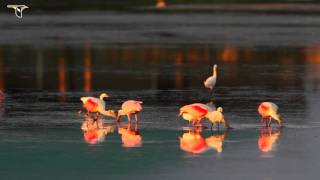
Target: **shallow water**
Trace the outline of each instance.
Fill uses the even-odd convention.
[[[188,178],[257,179],[315,179],[318,175],[319,163],[319,112],[320,58],[317,33],[314,29],[318,16],[272,15],[256,16],[249,27],[243,24],[248,15],[239,14],[238,19],[233,19],[234,14],[200,15],[196,18],[202,19],[203,27],[194,22],[186,22],[192,15],[187,14],[174,17],[168,22],[175,23],[182,18],[181,24],[186,23],[210,33],[221,24],[205,25],[211,18],[228,20],[223,34],[229,36],[219,36],[218,42],[203,40],[208,34],[199,34],[198,39],[185,43],[186,38],[175,36],[166,44],[156,41],[151,35],[144,38],[129,35],[124,44],[118,38],[108,35],[99,43],[99,38],[82,36],[85,31],[72,34],[80,40],[69,39],[69,34],[59,34],[59,40],[36,34],[44,29],[54,34],[63,29],[59,24],[64,24],[64,16],[52,18],[58,23],[55,30],[43,26],[39,29],[36,18],[51,18],[32,16],[24,22],[32,22],[25,31],[35,33],[30,37],[32,41],[21,41],[21,36],[10,43],[3,35],[0,39],[0,87],[5,93],[5,100],[1,103],[0,130],[0,174],[3,179],[129,179],[182,179]],[[106,92],[111,96],[107,101],[107,108],[118,109],[123,101],[127,99],[142,100],[144,108],[140,115],[139,133],[142,137],[142,147],[124,148],[117,130],[108,134],[102,142],[92,145],[85,141],[80,126],[83,119],[77,113],[81,106],[79,97],[87,95],[97,96],[102,92]],[[211,148],[201,154],[193,154],[182,151],[179,146],[179,139],[187,129],[188,123],[178,116],[179,107],[189,103],[211,101],[224,108],[224,114],[234,128],[228,133],[223,142],[223,151],[219,153]],[[261,126],[257,112],[257,106],[262,101],[272,101],[278,104],[286,126],[273,143],[272,150],[268,152],[262,152],[258,145],[258,140],[261,135]],[[168,15],[155,15],[133,23],[126,18],[131,14],[118,17],[120,29],[128,24],[149,24],[154,18],[162,23],[163,29],[164,35],[170,40],[172,30],[166,21]],[[204,88],[202,83],[211,72],[211,64],[218,64],[218,82],[213,94]],[[92,30],[102,25],[91,26],[90,19],[103,16],[94,15],[83,21]],[[204,130],[201,134],[204,139],[216,134],[217,131]],[[283,39],[272,35],[271,31],[287,34]],[[231,42],[227,40],[234,36],[243,37],[245,41],[237,40]],[[12,31],[1,29],[0,32],[22,34],[20,30]],[[14,24],[0,21],[0,25],[15,28]],[[267,23],[265,31],[258,31],[260,24]],[[134,34],[141,34],[140,28],[131,30]],[[113,119],[103,118],[106,123],[113,123]],[[235,28],[236,34],[227,31],[230,27]],[[109,37],[117,41],[105,44]],[[145,28],[146,33],[154,33],[153,29]],[[247,35],[254,31],[256,33],[252,39]],[[78,21],[70,21],[72,29]],[[277,124],[274,124],[273,132],[278,132]],[[72,15],[80,20],[84,15]],[[284,22],[286,18],[292,21],[288,24]],[[311,20],[309,24],[301,19]],[[182,29],[178,34],[188,32]],[[106,16],[111,19],[117,15]],[[138,19],[141,15],[131,16]],[[0,15],[4,20],[7,15]],[[91,39],[87,44],[84,39]],[[261,19],[269,21],[260,22]]]

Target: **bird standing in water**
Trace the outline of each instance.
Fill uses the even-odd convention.
[[[208,112],[212,110],[212,108],[207,105],[200,103],[195,103],[187,105],[186,105],[180,108],[180,114],[178,114],[184,118],[182,119],[184,119],[192,123],[193,126],[202,126],[201,121],[207,114]]]
[[[128,122],[131,123],[130,115],[133,114],[135,115],[135,122],[138,123],[138,119],[137,115],[142,109],[142,105],[140,105],[144,102],[140,101],[132,100],[127,100],[122,104],[121,108],[118,112],[118,117],[117,115],[116,121],[118,122],[120,121],[120,117],[127,114]]]
[[[207,117],[212,124],[211,126],[211,130],[213,126],[215,124],[217,124],[217,127],[219,131],[219,124],[223,123],[226,129],[231,129],[231,128],[227,120],[225,119],[223,113],[222,115],[223,109],[222,107],[218,107],[217,110],[210,112],[206,115],[206,119]]]
[[[258,110],[258,112],[261,116],[261,122],[264,123],[265,123],[265,125],[269,127],[271,124],[273,119],[281,126],[279,127],[283,127],[283,122],[281,117],[278,113],[277,115],[278,108],[279,107],[275,104],[271,102],[263,102],[259,105]],[[268,118],[269,116],[269,122],[268,124],[265,120],[265,118]]]
[[[212,91],[215,86],[217,78],[217,67],[216,63],[213,67],[213,75],[209,77],[204,81],[204,85],[205,87],[210,89]]]
[[[215,108],[205,104],[199,103],[193,103],[195,104],[186,105],[180,108],[180,115],[182,115],[183,119],[187,120],[193,124],[191,125],[198,126],[202,126],[201,121],[203,118],[207,118],[212,124],[211,129],[213,125],[214,124],[218,124],[223,123],[227,129],[230,129],[231,128],[228,122],[228,121],[225,120],[223,115],[222,113],[223,109],[220,107],[216,110]],[[218,128],[219,130],[219,125]]]
[[[89,117],[90,113],[96,113],[97,115],[97,119],[99,118],[100,114],[102,114],[106,116],[110,116],[111,117],[116,118],[116,114],[111,110],[105,110],[105,105],[104,98],[110,97],[105,93],[102,93],[99,98],[91,97],[81,97],[80,100],[82,101],[83,105],[83,109],[86,109],[87,113],[87,117],[88,115]],[[80,112],[81,114],[81,109]]]

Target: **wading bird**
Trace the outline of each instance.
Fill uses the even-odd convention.
[[[217,67],[216,63],[213,67],[213,75],[209,77],[204,81],[204,85],[205,87],[210,89],[212,91],[215,86],[217,78]]]
[[[116,121],[118,122],[120,121],[120,117],[127,114],[128,122],[131,123],[130,115],[133,114],[135,115],[135,122],[138,123],[138,119],[137,115],[142,109],[142,105],[140,105],[144,102],[140,101],[132,100],[127,100],[122,104],[121,108],[118,112],[118,117],[117,115]]]
[[[217,110],[209,105],[200,103],[193,103],[195,104],[186,105],[180,108],[180,117],[182,114],[183,119],[187,120],[193,124],[191,125],[198,126],[202,126],[201,121],[203,118],[207,118],[212,124],[211,127],[212,129],[213,124],[217,124],[218,125],[221,123],[223,123],[226,129],[227,127],[227,129],[231,128],[228,122],[229,121],[226,121],[222,113],[222,109],[220,106]],[[219,130],[219,125],[218,128]]]
[[[258,112],[261,116],[261,120],[260,120],[263,124],[264,122],[266,126],[270,126],[272,121],[273,118],[280,126],[281,127],[283,126],[283,122],[281,117],[278,113],[277,115],[278,108],[279,107],[275,104],[271,102],[262,102],[259,106],[258,108]],[[269,122],[268,124],[265,120],[265,118],[268,118],[269,116]]]
[[[183,117],[183,119],[187,120],[190,123],[194,126],[202,126],[201,121],[208,113],[210,111],[212,111],[212,109],[210,106],[200,103],[196,103],[192,104],[186,105],[180,108],[180,113],[179,115]]]
[[[97,117],[97,119],[99,118],[100,114],[102,114],[106,116],[110,116],[111,117],[116,118],[116,115],[114,111],[110,110],[105,110],[105,105],[104,98],[110,97],[105,93],[102,93],[99,98],[91,97],[81,97],[80,100],[82,101],[83,105],[83,109],[86,109],[87,113],[87,117],[88,115],[89,117],[90,113],[96,113]],[[78,112],[80,113],[83,111],[81,110]]]
[[[212,123],[211,126],[211,130],[213,126],[213,125],[217,125],[218,130],[219,130],[219,126],[220,124],[224,124],[224,125],[226,129],[230,129],[231,128],[227,120],[225,119],[223,113],[222,115],[223,109],[222,107],[218,107],[217,110],[209,112],[206,116],[207,119],[208,117],[208,120]]]

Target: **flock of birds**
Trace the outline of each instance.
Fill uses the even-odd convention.
[[[138,122],[138,113],[142,111],[142,101],[134,100],[128,100],[123,103],[120,110],[116,112],[112,110],[106,110],[105,98],[109,97],[106,93],[102,93],[99,98],[93,97],[82,97],[80,98],[83,104],[83,109],[79,111],[86,110],[86,117],[92,117],[95,123],[100,117],[102,115],[108,116],[114,118],[117,124],[119,124],[121,116],[127,116],[128,124],[132,123],[131,122],[131,116],[134,115],[136,125]],[[222,107],[215,108],[212,104],[194,103],[183,106],[180,109],[180,116],[185,120],[189,121],[189,125],[190,124],[195,127],[203,127],[202,119],[207,118],[211,123],[211,128],[216,125],[219,130],[219,125],[223,124],[226,129],[230,129],[231,127],[228,121],[224,118],[223,111]],[[283,121],[281,117],[278,113],[278,107],[275,103],[271,102],[262,102],[258,108],[258,112],[261,116],[261,121],[266,127],[270,127],[273,120],[274,120],[278,123],[280,127],[283,127]],[[204,86],[212,91],[216,85],[217,77],[217,70],[218,66],[214,64],[213,69],[213,74],[204,81]]]

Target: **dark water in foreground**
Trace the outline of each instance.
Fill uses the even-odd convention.
[[[285,17],[272,24],[274,17],[262,17],[267,19],[266,29],[262,32],[256,29],[260,24],[259,20],[252,21],[250,26],[236,23],[227,15],[219,18],[226,18],[228,22],[222,34],[231,36],[221,36],[218,43],[206,43],[206,34],[199,35],[197,40],[184,44],[185,38],[181,36],[171,36],[172,29],[165,23],[160,35],[172,40],[170,44],[156,43],[154,36],[147,36],[146,44],[141,36],[133,38],[127,43],[100,44],[97,37],[92,37],[92,41],[83,43],[88,36],[75,45],[75,39],[68,39],[72,34],[60,34],[58,39],[35,35],[39,31],[33,19],[27,32],[35,32],[33,39],[35,44],[28,42],[23,43],[20,36],[12,43],[6,43],[5,37],[0,38],[0,87],[5,93],[5,98],[1,105],[0,128],[0,179],[172,179],[282,179],[317,179],[319,166],[319,118],[320,57],[316,31],[317,27],[293,21],[295,17],[289,16],[291,23],[285,24]],[[108,108],[119,109],[121,103],[127,99],[135,99],[144,101],[144,108],[140,115],[139,131],[142,137],[142,147],[124,148],[117,130],[108,134],[102,142],[93,145],[86,142],[80,129],[82,118],[76,114],[81,106],[79,97],[87,95],[97,96],[102,92],[106,92],[111,96],[107,101]],[[188,124],[178,116],[179,106],[195,102],[207,102],[211,100],[223,107],[225,115],[235,129],[228,132],[219,142],[223,144],[220,154],[213,147],[201,154],[188,153],[180,150],[179,140]],[[281,131],[275,126],[270,133],[261,134],[261,127],[256,109],[260,101],[272,101],[278,104],[286,126]],[[213,96],[203,87],[202,82],[211,72],[211,64],[218,64],[218,81]],[[234,34],[227,31],[231,25],[238,30],[235,37],[240,37],[241,31],[245,36],[243,45],[240,38],[233,43],[227,40]],[[212,27],[219,27],[217,24],[200,27],[194,21],[191,25],[210,33]],[[202,138],[223,137],[206,129],[202,134]],[[316,23],[317,17],[301,17]],[[256,39],[250,39],[249,32],[256,32]],[[59,25],[56,31],[52,30],[53,35],[64,28]],[[120,30],[128,22],[119,21]],[[113,123],[112,119],[104,118],[106,123]],[[89,30],[96,29],[100,26],[88,26]],[[81,37],[83,30],[73,35]],[[132,30],[132,34],[140,34],[139,30]],[[146,32],[154,34],[153,27]],[[17,30],[11,32],[16,35],[21,33]],[[280,38],[279,32],[288,36]],[[14,24],[6,25],[14,29]],[[47,40],[50,44],[42,46]],[[208,15],[203,23],[210,19]],[[247,17],[239,16],[243,21]],[[57,24],[62,22],[58,17]],[[278,35],[272,37],[272,32]],[[134,44],[136,38],[139,44]],[[296,33],[302,35],[297,38]]]

